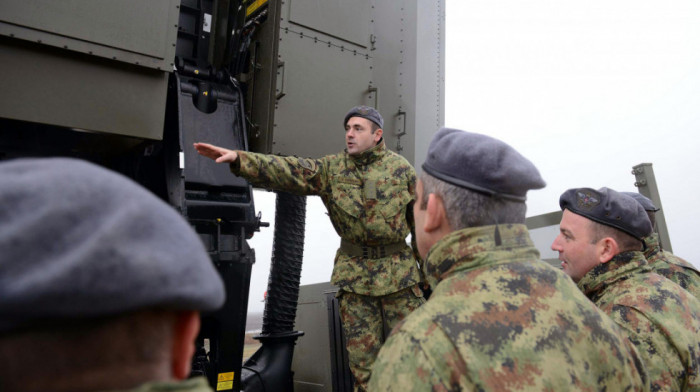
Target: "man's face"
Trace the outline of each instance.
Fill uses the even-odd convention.
[[[597,245],[592,243],[591,238],[591,221],[566,209],[563,213],[562,219],[560,223],[560,233],[555,239],[551,246],[552,250],[559,252],[559,259],[564,272],[577,282],[590,270],[600,263],[596,253]]]
[[[380,139],[383,131],[379,129],[372,133],[372,123],[370,120],[360,117],[351,117],[345,125],[345,139],[348,153],[352,155],[361,153],[375,146]]]
[[[422,201],[423,187],[423,182],[419,179],[416,186],[416,200],[413,206],[413,212],[415,224],[415,229],[416,241],[419,253],[424,260],[428,252],[434,243],[434,241],[432,244],[430,238],[424,230],[425,218],[427,211],[426,209],[421,209],[420,205]]]

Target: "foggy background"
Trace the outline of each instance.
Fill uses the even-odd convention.
[[[534,162],[547,182],[546,188],[528,193],[528,217],[558,210],[558,196],[568,188],[605,186],[621,191],[636,191],[631,167],[645,161],[653,164],[674,252],[700,268],[700,251],[696,246],[700,176],[697,172],[700,122],[700,1],[661,2],[648,0],[575,2],[571,1],[463,0],[446,0],[446,126],[486,134],[503,140]],[[306,237],[301,285],[330,280],[334,256],[340,240],[331,225],[319,197],[307,197]],[[263,294],[267,287],[273,232],[272,226],[257,232],[249,244],[257,251],[251,281],[249,312],[263,312]],[[255,191],[255,211],[262,211],[263,220],[274,224],[274,192]],[[556,233],[555,229],[550,240],[544,235],[539,247],[546,249]],[[557,258],[556,252],[544,251],[542,258]]]

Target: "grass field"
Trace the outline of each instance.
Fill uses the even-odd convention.
[[[257,332],[255,333],[246,333],[245,338],[244,345],[243,360],[244,364],[246,360],[255,353],[255,352],[261,345],[259,341],[252,338],[259,333]]]

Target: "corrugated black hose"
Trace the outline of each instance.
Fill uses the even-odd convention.
[[[291,365],[295,341],[304,332],[294,331],[303,255],[306,206],[306,197],[282,192],[278,192],[276,202],[275,226],[272,257],[263,322],[262,333],[255,337],[263,343],[259,350],[244,363],[241,378],[243,391],[293,391]]]

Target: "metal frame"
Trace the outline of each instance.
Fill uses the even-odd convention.
[[[653,229],[659,234],[659,238],[662,248],[667,251],[672,252],[671,244],[667,226],[664,215],[658,186],[651,163],[643,163],[633,166],[632,173],[635,177],[634,185],[638,188],[639,193],[651,199],[655,206],[661,209],[656,212],[656,227]],[[529,230],[533,230],[550,226],[558,225],[561,220],[562,214],[561,210],[552,212],[526,218],[526,224]]]

